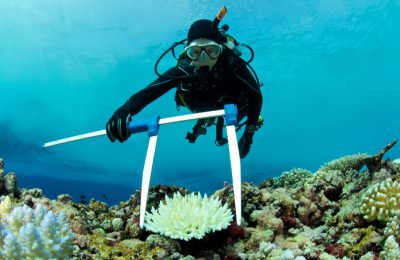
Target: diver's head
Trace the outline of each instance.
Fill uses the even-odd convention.
[[[185,48],[185,52],[188,58],[192,59],[192,63],[196,68],[207,67],[210,69],[215,65],[218,59],[222,52],[223,48],[221,37],[219,33],[215,28],[212,21],[204,19],[196,21],[192,24],[189,30],[187,38],[187,47]]]

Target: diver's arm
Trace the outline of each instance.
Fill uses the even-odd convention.
[[[238,143],[240,156],[241,158],[245,158],[249,152],[253,141],[253,136],[257,128],[256,126],[261,110],[263,100],[259,85],[247,67],[245,63],[242,63],[239,67],[235,74],[235,76],[237,79],[239,87],[246,95],[249,101],[248,104],[248,112],[247,117],[246,128],[243,134]]]
[[[260,87],[252,74],[245,64],[241,64],[241,65],[235,75],[237,79],[240,86],[240,90],[244,91],[244,92],[249,100],[249,103],[247,119],[247,126],[255,126],[257,123],[260,114],[263,101],[262,93],[261,92]]]
[[[176,67],[174,67],[161,74],[166,77],[160,77],[158,78],[143,89],[132,95],[127,101],[120,109],[125,109],[129,111],[130,115],[134,115],[138,113],[146,106],[155,100],[160,97],[173,88],[177,86],[177,79],[172,79],[168,77],[176,77],[183,76],[181,71]]]
[[[131,116],[136,114],[142,110],[146,106],[153,101],[158,98],[177,85],[177,79],[172,79],[169,77],[177,77],[182,76],[182,71],[175,66],[167,71],[160,77],[158,78],[146,87],[133,95],[120,107],[116,110],[112,116],[108,121],[106,125],[106,132],[111,142],[118,140],[119,142],[123,142],[128,139],[130,135],[128,128],[129,121],[131,120]]]

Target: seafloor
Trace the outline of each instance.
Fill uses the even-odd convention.
[[[0,201],[4,201],[6,197],[11,198],[11,208],[24,205],[34,208],[40,204],[57,214],[63,212],[73,234],[73,244],[68,259],[260,259],[400,259],[400,251],[397,244],[400,240],[400,198],[400,160],[383,159],[386,152],[396,144],[395,140],[373,155],[362,154],[348,155],[323,165],[314,173],[298,168],[283,173],[280,177],[268,179],[257,185],[250,183],[242,183],[242,226],[237,226],[233,220],[227,229],[208,234],[201,239],[192,239],[188,241],[172,239],[162,235],[139,229],[140,190],[135,192],[128,200],[111,207],[102,202],[93,199],[86,203],[75,203],[69,195],[60,195],[57,200],[52,200],[44,196],[40,189],[26,189],[18,187],[16,173],[3,174],[3,162],[0,158]],[[179,190],[183,195],[189,193],[184,187],[166,186],[159,185],[151,188],[149,194],[148,209],[163,202],[165,195],[171,195]],[[234,211],[234,203],[232,186],[227,184],[213,194]],[[0,245],[4,245],[3,241],[0,234]]]

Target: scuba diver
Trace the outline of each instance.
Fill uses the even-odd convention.
[[[129,138],[128,125],[132,117],[138,113],[146,106],[170,90],[176,88],[175,99],[178,111],[181,106],[186,107],[194,113],[220,109],[226,104],[235,104],[238,109],[238,122],[246,118],[246,122],[238,124],[237,131],[245,125],[245,130],[238,144],[241,159],[245,157],[250,151],[254,134],[262,124],[262,120],[260,116],[263,98],[260,89],[261,85],[255,72],[249,64],[254,56],[253,50],[247,45],[251,52],[252,56],[250,60],[246,61],[240,57],[239,43],[231,36],[225,33],[230,28],[226,25],[218,28],[219,23],[227,11],[224,6],[213,21],[204,19],[195,21],[189,28],[187,38],[173,44],[168,50],[163,53],[156,63],[155,70],[158,78],[143,89],[132,95],[121,107],[116,110],[106,125],[106,131],[109,139],[113,142],[117,140],[122,143]],[[186,138],[190,143],[194,143],[199,135],[205,135],[208,126],[216,125],[216,146],[227,144],[227,139],[223,137],[224,118],[220,117],[211,119],[199,119],[193,128],[192,132],[188,132]],[[160,74],[157,68],[161,59],[170,51],[175,55],[174,50],[176,46],[186,42],[186,46],[179,56],[177,65]]]

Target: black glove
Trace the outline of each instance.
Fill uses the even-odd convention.
[[[249,152],[253,141],[254,131],[255,133],[255,127],[251,125],[249,126],[247,126],[243,135],[240,140],[238,145],[239,149],[240,158],[245,158]]]
[[[119,108],[121,109],[116,110],[112,117],[109,120],[106,125],[106,129],[107,135],[111,142],[115,142],[115,140],[117,140],[121,143],[125,141],[129,138],[130,134],[128,130],[128,125],[131,120],[131,116],[129,112],[127,110],[123,109]]]

